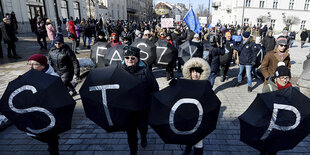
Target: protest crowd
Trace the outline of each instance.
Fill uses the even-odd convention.
[[[300,35],[302,48],[309,36],[306,30],[297,33],[284,28],[280,36],[275,38],[273,28],[266,25],[230,25],[226,24],[208,25],[192,25],[185,17],[183,22],[176,22],[170,27],[163,27],[159,22],[113,21],[101,19],[68,19],[66,23],[66,31],[57,34],[53,20],[38,16],[37,21],[36,37],[41,49],[49,50],[47,56],[36,54],[28,58],[29,71],[10,83],[0,102],[1,117],[32,137],[48,144],[48,150],[52,155],[59,154],[59,134],[70,129],[73,110],[75,105],[74,96],[80,95],[86,116],[108,132],[126,131],[128,138],[129,152],[133,155],[138,153],[138,129],[140,134],[142,148],[148,147],[147,136],[150,125],[166,144],[181,144],[185,146],[184,155],[188,155],[192,152],[196,155],[203,155],[203,139],[215,129],[221,103],[213,91],[214,81],[219,76],[221,82],[227,81],[231,66],[239,66],[237,78],[234,88],[247,83],[247,90],[250,94],[253,89],[252,83],[253,79],[262,81],[263,89],[246,112],[239,117],[241,129],[240,140],[258,150],[262,154],[277,154],[278,151],[291,149],[309,134],[310,127],[306,126],[302,128],[297,126],[307,120],[300,110],[294,107],[293,102],[297,102],[289,97],[294,93],[298,97],[298,104],[310,104],[310,99],[300,93],[291,85],[291,61],[289,51],[293,45],[296,35]],[[1,37],[8,46],[8,59],[20,59],[15,48],[16,32],[9,15],[0,23]],[[80,49],[87,49],[91,51],[89,59],[93,65],[85,80],[80,74],[81,63],[76,57]],[[288,123],[286,130],[276,123],[277,110],[291,110],[296,117],[295,126]],[[160,90],[152,71],[158,69],[164,69],[167,80],[171,82],[167,88]],[[267,118],[273,117],[274,121],[266,120],[263,127],[253,125],[249,117],[258,121],[263,118],[253,117],[260,115],[255,107],[262,110]],[[294,133],[297,140],[290,142],[284,138],[289,130]],[[74,81],[79,83],[83,82],[81,89],[76,91]],[[64,42],[64,37],[68,37],[72,43],[72,47]],[[23,113],[35,112],[37,119]],[[276,145],[282,141],[292,143],[285,146]],[[183,77],[175,77],[174,72],[183,73]],[[195,105],[181,108],[182,104]],[[22,104],[32,104],[29,109]],[[1,48],[0,57],[4,57]],[[295,118],[289,117],[291,123]],[[189,11],[188,16],[192,16],[197,20]],[[49,99],[48,95],[55,96]]]

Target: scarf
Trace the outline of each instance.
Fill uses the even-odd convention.
[[[128,66],[124,63],[122,66],[123,70],[124,69],[131,74],[135,73],[137,70],[139,66],[139,62],[136,63],[136,64],[132,66]]]
[[[293,85],[289,82],[287,85],[283,86],[282,87],[279,83],[278,85],[278,82],[276,82],[277,84],[278,89],[281,90],[292,86]]]

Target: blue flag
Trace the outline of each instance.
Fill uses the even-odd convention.
[[[192,8],[191,8],[184,18],[184,20],[191,30],[197,34],[199,34],[201,32],[202,28],[199,21],[196,16]]]

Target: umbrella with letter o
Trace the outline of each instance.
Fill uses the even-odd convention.
[[[156,47],[156,59],[155,64],[158,66],[166,66],[171,63],[173,63],[176,59],[178,54],[177,49],[165,40],[160,40],[155,43]]]
[[[132,44],[131,46],[136,47],[140,49],[140,59],[144,61],[148,65],[150,65],[154,63],[156,59],[156,47],[152,42],[147,39],[136,39]]]
[[[105,59],[104,58],[106,55],[108,51],[108,49],[110,46],[111,45],[106,42],[99,42],[95,44],[91,47],[91,54],[90,56],[92,60],[96,65],[98,67],[104,67],[107,63]]]
[[[241,141],[258,150],[265,152],[274,152],[282,150],[292,149],[308,135],[310,131],[310,99],[294,88],[290,87],[284,89],[268,93],[258,94],[253,102],[247,110],[239,117],[240,123],[240,139]]]
[[[80,90],[79,90],[81,97],[85,113],[87,117],[107,131],[109,132],[120,131],[124,131],[127,125],[128,120],[132,112],[144,110],[149,107],[148,102],[150,98],[147,90],[146,84],[130,74],[119,66],[118,65],[114,66],[110,66],[103,68],[98,68],[91,71],[87,77]]]
[[[182,144],[193,145],[197,143],[204,138],[214,130],[215,130],[221,103],[215,94],[212,89],[209,81],[205,80],[192,80],[178,79],[175,85],[166,88],[160,91],[153,94],[150,113],[149,114],[149,123],[155,131],[162,139],[165,143],[170,144]]]
[[[122,45],[115,45],[115,46],[108,48],[108,50],[106,56],[104,56],[104,59],[106,63],[105,66],[117,65],[121,64],[121,63],[124,59],[124,49],[122,49],[126,46]]]
[[[64,85],[62,81],[59,77],[54,76],[35,70],[31,70],[9,83],[0,101],[0,112],[6,116],[10,120],[14,123],[19,130],[35,135],[39,136],[43,136],[53,134],[58,134],[71,129],[71,124],[73,112],[75,106],[75,102]]]

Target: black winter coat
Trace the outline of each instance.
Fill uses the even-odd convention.
[[[308,33],[305,31],[304,31],[300,34],[301,40],[302,41],[306,41],[306,40],[308,37]]]
[[[215,73],[219,70],[220,62],[220,55],[224,55],[225,53],[225,49],[223,48],[214,48],[210,47],[212,48],[210,51],[208,63],[210,64],[211,68],[211,74],[212,72]]]
[[[234,44],[232,40],[226,40],[225,47],[225,54],[220,56],[220,60],[221,66],[223,66],[231,62],[234,48]]]
[[[139,66],[137,70],[132,74],[134,76],[143,82],[146,82],[148,89],[150,93],[154,93],[158,91],[159,91],[159,87],[157,82],[151,71],[150,71],[148,67],[144,66]]]
[[[54,69],[56,73],[57,73],[61,76],[64,74],[68,75],[73,75],[79,76],[80,72],[80,68],[79,63],[74,53],[70,48],[68,45],[64,44],[62,48],[58,49],[55,46],[51,48],[48,54],[48,58],[51,65]]]
[[[253,42],[249,42],[245,43],[241,43],[237,49],[235,50],[239,51],[240,55],[239,53],[239,64],[242,65],[252,65],[252,63],[255,63],[256,59],[254,51],[255,51],[254,47],[255,43]]]
[[[0,27],[2,34],[2,36],[4,43],[11,43],[16,41],[16,38],[12,28],[9,24],[6,24],[3,22],[0,23]]]
[[[269,51],[273,51],[275,47],[276,43],[275,39],[272,35],[272,37],[267,36],[265,37],[264,38],[262,42],[263,47],[264,47],[267,52]]]

